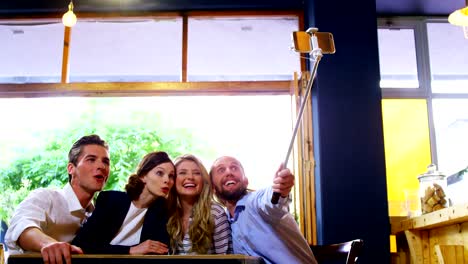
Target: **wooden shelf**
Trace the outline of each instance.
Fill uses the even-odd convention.
[[[436,211],[417,217],[406,219],[399,221],[392,221],[391,226],[392,234],[395,234],[401,243],[397,247],[397,255],[403,260],[395,263],[440,264],[439,258],[448,250],[458,250],[459,258],[464,259],[462,263],[468,263],[468,203],[465,203]],[[454,261],[450,258],[448,263],[460,263]],[[454,255],[450,252],[449,255]]]
[[[448,225],[466,222],[468,221],[468,203],[457,205],[436,211],[417,217],[406,219],[399,222],[393,222],[391,228],[392,234],[396,234],[402,232],[406,230],[418,230],[431,229]]]

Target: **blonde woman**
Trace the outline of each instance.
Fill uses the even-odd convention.
[[[167,226],[168,231],[171,241],[171,248],[174,254],[182,255],[191,254],[228,254],[232,253],[232,248],[231,231],[227,216],[222,206],[213,200],[212,186],[208,172],[199,159],[192,155],[184,155],[175,159],[176,174],[175,187],[171,191],[169,202],[170,210],[170,217]]]

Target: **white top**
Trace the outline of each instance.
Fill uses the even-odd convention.
[[[82,223],[89,217],[94,208],[91,202],[84,210],[81,205],[77,197],[69,183],[67,183],[62,190],[58,190],[41,188],[31,192],[19,205],[10,221],[9,227],[5,236],[5,241],[10,254],[17,254],[26,253],[15,243],[24,230],[30,227],[36,227],[49,236],[61,242],[71,242],[75,236]]]
[[[140,243],[140,239],[144,218],[147,212],[147,208],[137,208],[131,201],[130,207],[128,211],[125,219],[120,229],[117,234],[114,238],[110,243],[112,245],[116,245],[131,246],[136,245]]]

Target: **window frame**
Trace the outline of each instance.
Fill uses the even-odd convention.
[[[433,93],[431,87],[431,76],[429,48],[427,25],[429,23],[448,23],[446,18],[432,17],[378,17],[378,29],[390,29],[409,28],[414,30],[417,65],[419,89],[384,88],[381,88],[382,94],[382,99],[406,99],[410,98],[425,99],[427,107],[428,119],[431,156],[432,163],[438,164],[436,135],[434,121],[434,116],[432,104],[432,99],[468,99],[468,93]]]
[[[72,30],[64,26],[64,41],[62,61],[61,83],[41,83],[7,84],[0,83],[0,97],[75,96],[130,96],[134,95],[138,96],[171,95],[182,95],[190,91],[190,95],[204,95],[209,94],[232,95],[239,94],[239,95],[260,93],[265,94],[292,94],[294,80],[248,81],[187,82],[188,18],[192,17],[199,18],[205,18],[214,17],[218,18],[233,17],[271,17],[286,16],[297,18],[300,29],[304,27],[304,18],[302,12],[298,11],[193,11],[189,12],[153,12],[143,15],[129,15],[125,17],[113,14],[82,13],[79,18],[88,19],[119,19],[126,20],[182,17],[183,22],[181,82],[107,82],[85,83],[68,83],[68,51],[68,46],[72,44]],[[60,21],[46,16],[41,18],[21,19],[10,18],[6,19],[0,19],[0,24],[31,24],[52,23]],[[306,68],[306,62],[302,59],[300,65],[303,72]],[[139,89],[134,89],[136,84]]]
[[[64,43],[62,60],[61,83],[50,83],[0,84],[0,98],[58,97],[68,97],[72,96],[87,97],[145,96],[162,96],[171,95],[186,96],[209,95],[270,95],[287,94],[297,97],[299,82],[295,73],[293,80],[248,81],[187,82],[187,52],[188,48],[187,27],[188,17],[267,17],[290,16],[298,19],[299,30],[304,28],[304,16],[302,11],[197,11],[193,12],[149,13],[141,16],[124,16],[113,14],[96,14],[92,13],[80,14],[81,18],[95,19],[100,18],[113,19],[144,19],[156,17],[183,17],[182,57],[181,82],[104,82],[82,83],[68,83],[68,68],[69,61],[68,52],[68,45],[73,41],[72,30],[64,28]],[[293,193],[298,202],[292,205],[298,213],[298,221],[302,232],[310,243],[316,242],[317,238],[316,230],[315,193],[314,184],[310,189],[297,183],[302,182],[313,182],[314,178],[310,163],[314,164],[313,153],[309,153],[305,160],[298,156],[302,154],[300,142],[312,142],[312,120],[303,123],[303,132],[294,151],[299,154],[294,155],[293,171],[300,180],[297,180]],[[56,21],[56,19],[47,16],[38,18],[15,20],[19,23],[31,23],[39,21]],[[302,71],[306,71],[306,61],[301,59],[300,66]],[[0,19],[0,23],[5,23],[16,19],[14,18]],[[307,198],[313,198],[312,202],[302,203]],[[298,167],[306,167],[305,171],[301,169]],[[312,152],[311,147],[307,148]],[[296,100],[296,104],[301,101]]]
[[[388,29],[392,30],[405,29],[411,29],[414,31],[417,72],[417,76],[419,84],[419,88],[381,88],[383,97],[388,98],[425,98],[430,90],[429,84],[427,76],[431,75],[427,75],[429,70],[426,66],[427,65],[428,67],[427,38],[425,33],[424,24],[420,21],[416,19],[402,18],[378,18],[378,29]]]

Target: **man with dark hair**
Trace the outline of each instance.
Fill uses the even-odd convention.
[[[71,263],[71,253],[82,253],[81,249],[70,244],[81,225],[94,209],[92,202],[95,193],[102,190],[109,176],[110,168],[109,148],[106,142],[97,135],[87,135],[75,142],[69,152],[67,169],[69,176],[69,182],[60,190],[55,190],[42,188],[33,191],[17,208],[10,222],[10,226],[6,234],[5,240],[11,254],[17,254],[27,252],[41,252],[45,264],[62,264],[63,259],[69,264]]]
[[[210,174],[216,197],[226,206],[228,213],[228,218],[231,224],[234,254],[241,254],[262,257],[267,264],[276,263],[307,263],[312,264],[317,263],[309,246],[298,227],[288,208],[290,202],[289,194],[294,184],[294,175],[287,169],[282,164],[276,173],[271,187],[254,191],[248,190],[248,180],[244,173],[244,169],[239,161],[232,157],[224,156],[216,159],[210,170]],[[278,204],[271,204],[271,198],[274,191],[281,194]]]

